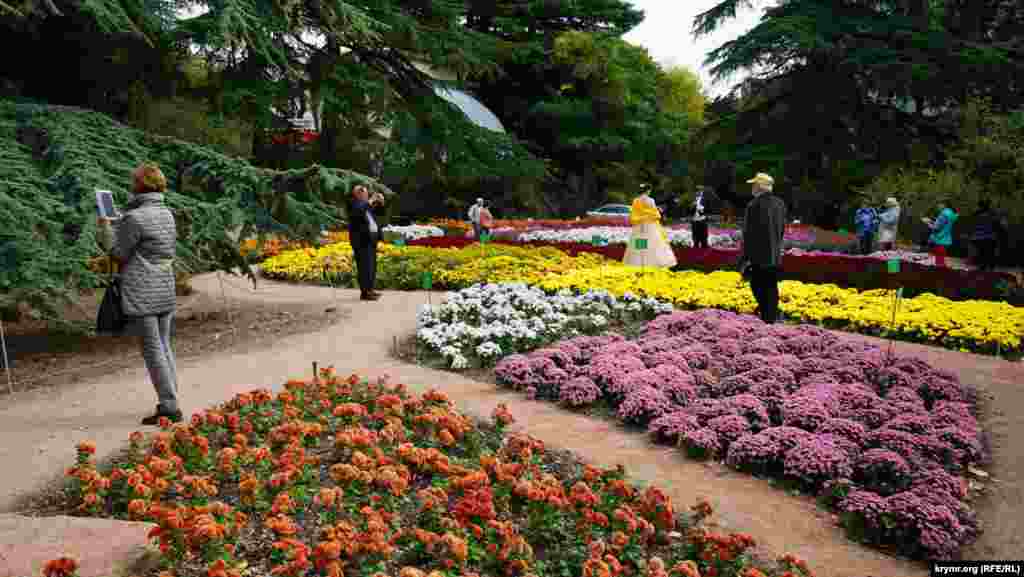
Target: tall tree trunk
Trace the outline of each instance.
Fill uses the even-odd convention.
[[[337,140],[340,121],[339,111],[329,102],[324,102],[322,108],[321,132],[319,139],[319,151],[320,163],[325,166],[335,166],[337,162]],[[328,67],[332,66],[336,60],[340,51],[339,45],[335,39],[328,37],[327,48],[327,56],[322,62],[321,66]],[[327,67],[321,70],[321,83],[327,75]]]

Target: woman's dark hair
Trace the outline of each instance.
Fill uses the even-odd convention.
[[[979,201],[978,207],[980,212],[987,212],[991,210],[991,201],[988,199],[983,199]]]

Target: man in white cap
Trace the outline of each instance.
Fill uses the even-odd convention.
[[[786,208],[784,202],[772,193],[774,180],[769,174],[757,173],[754,177],[746,182],[751,184],[754,198],[746,208],[743,236],[743,264],[748,267],[752,292],[757,302],[761,319],[767,323],[777,322],[779,297],[778,286],[778,275],[782,262],[783,241],[786,219]]]
[[[480,226],[480,212],[484,205],[484,198],[477,198],[475,204],[470,207],[468,215],[473,227],[475,238],[479,238],[481,233]]]

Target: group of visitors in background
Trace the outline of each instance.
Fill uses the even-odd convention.
[[[875,251],[876,234],[879,250],[892,250],[895,246],[901,211],[897,198],[889,197],[880,212],[866,202],[856,211],[854,219],[860,254],[868,255]],[[1004,223],[989,201],[985,199],[980,201],[978,209],[974,216],[974,229],[968,240],[975,246],[977,264],[980,270],[991,270],[995,268],[1001,238],[1006,232]],[[936,218],[922,217],[922,221],[927,227],[927,237],[923,243],[934,256],[936,266],[944,266],[948,249],[953,243],[953,229],[960,215],[945,203],[940,203]]]

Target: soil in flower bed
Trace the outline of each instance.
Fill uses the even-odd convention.
[[[93,336],[83,332],[95,322],[98,295],[88,293],[68,309],[66,317],[78,330],[57,331],[45,323],[29,320],[4,324],[5,333],[15,390],[19,392],[45,387],[65,387],[114,373],[125,368],[142,365],[139,338],[131,336],[119,337]],[[326,310],[322,303],[281,303],[263,302],[257,299],[232,299],[226,306],[217,294],[196,293],[180,300],[175,323],[175,352],[179,360],[228,351],[242,351],[267,345],[283,337],[320,330],[343,320],[348,313],[343,309]],[[6,383],[0,382],[0,397],[8,394]]]
[[[645,334],[635,341],[612,335],[568,339],[526,355],[510,355],[499,362],[495,370],[497,382],[526,392],[529,397],[553,400],[577,409],[598,404],[612,405],[621,423],[647,427],[655,441],[676,443],[692,457],[721,459],[732,468],[779,479],[784,487],[806,491],[837,512],[852,538],[916,557],[949,558],[977,537],[980,528],[970,504],[966,471],[985,463],[989,452],[977,421],[976,395],[973,387],[963,386],[956,377],[913,358],[889,357],[876,347],[813,327],[766,326],[752,317],[719,311],[666,314],[648,324]]]
[[[329,368],[314,382],[289,381],[284,392],[253,391],[179,425],[163,424],[163,431],[149,438],[133,433],[130,448],[113,470],[95,466],[92,443],[79,443],[77,465],[69,470],[69,506],[84,514],[152,521],[159,526],[150,533],[159,542],[165,567],[179,577],[222,575],[402,575],[526,575],[567,577],[622,574],[655,577],[706,575],[757,577],[766,574],[752,568],[753,538],[741,534],[723,535],[707,530],[703,523],[712,512],[706,502],[682,512],[656,487],[631,484],[622,469],[603,470],[580,462],[572,453],[548,450],[534,438],[504,432],[514,417],[500,404],[489,422],[477,422],[457,413],[443,392],[430,391],[421,396],[409,395],[404,386],[337,378]],[[802,561],[789,556],[779,560],[780,570],[790,570],[794,576],[810,575]]]

